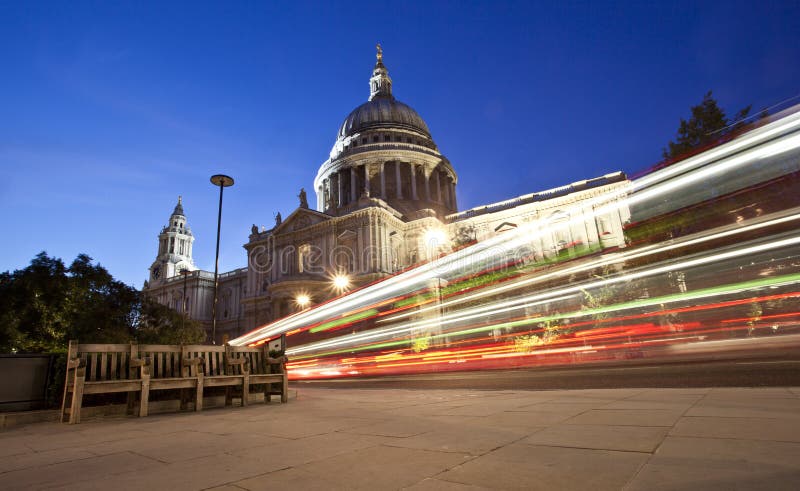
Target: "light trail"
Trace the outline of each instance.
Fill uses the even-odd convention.
[[[731,336],[782,335],[800,330],[800,226],[800,208],[777,209],[774,191],[763,216],[758,201],[761,191],[757,184],[779,178],[788,184],[785,192],[796,192],[800,166],[800,112],[795,112],[718,147],[656,171],[623,186],[608,185],[607,192],[563,210],[570,218],[553,225],[545,220],[522,223],[517,229],[462,249],[320,305],[269,324],[230,342],[235,345],[259,343],[284,333],[290,336],[291,377],[331,377],[443,370],[499,368],[610,359],[630,350],[664,355],[666,347],[688,343],[703,343]],[[710,208],[699,215],[711,218],[708,230],[678,236],[666,242],[605,251],[587,246],[573,258],[547,257],[538,247],[541,239],[585,220],[612,214],[644,216],[658,227],[661,216],[704,204]],[[714,204],[716,195],[737,192],[737,199],[719,202],[757,210],[755,218],[745,218]],[[662,227],[675,227],[674,217]]]

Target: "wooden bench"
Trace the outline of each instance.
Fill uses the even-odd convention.
[[[139,358],[145,363],[141,374],[143,381],[139,417],[148,416],[150,391],[180,389],[181,393],[180,406],[181,410],[186,409],[190,400],[193,399],[195,412],[202,410],[203,394],[203,385],[201,377],[191,374],[191,367],[198,364],[203,360],[189,358],[186,347],[181,345],[138,345]]]
[[[285,368],[287,358],[283,356],[274,359],[268,355],[266,344],[258,347],[246,347],[228,346],[228,356],[232,359],[244,359],[245,363],[241,368],[248,370],[248,385],[264,385],[264,396],[265,402],[271,402],[271,395],[281,395],[281,403],[286,403],[288,399],[288,380]]]
[[[128,392],[128,414],[134,413],[137,405],[139,417],[148,416],[151,391],[179,389],[182,411],[193,401],[195,411],[202,410],[205,387],[225,387],[225,405],[231,405],[234,397],[240,398],[243,406],[247,405],[251,385],[264,385],[265,402],[270,402],[272,394],[280,394],[282,403],[288,402],[288,382],[285,366],[286,358],[269,358],[266,347],[245,347],[194,345],[137,345],[132,343],[123,345],[80,344],[70,340],[67,363],[66,381],[62,406],[62,421],[79,424],[83,395],[90,394]]]
[[[69,341],[66,376],[61,412],[62,423],[66,420],[71,424],[79,423],[83,396],[90,394],[113,393],[127,392],[129,411],[137,393],[141,395],[144,382],[141,375],[144,362],[138,358],[138,347],[134,344],[80,344],[76,341]],[[140,405],[140,415],[142,410],[146,413],[146,407]],[[146,405],[147,401],[143,399],[141,404]]]

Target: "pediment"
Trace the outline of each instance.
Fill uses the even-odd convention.
[[[273,230],[273,234],[281,234],[301,230],[330,219],[331,217],[326,214],[305,208],[298,208],[291,214],[278,226]]]
[[[357,236],[357,234],[351,230],[346,230],[337,236],[338,239],[343,241],[355,239]]]
[[[495,233],[499,233],[515,229],[517,226],[516,224],[508,222],[503,222],[494,229]]]

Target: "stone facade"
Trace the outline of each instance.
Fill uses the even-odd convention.
[[[622,225],[631,218],[626,211],[596,217],[588,200],[603,194],[614,200],[622,198],[629,182],[621,172],[458,212],[456,196],[457,176],[449,161],[440,153],[423,119],[410,107],[394,99],[390,79],[379,48],[377,62],[370,81],[370,98],[344,119],[329,157],[321,166],[314,181],[316,210],[308,208],[305,191],[301,191],[299,207],[269,230],[253,228],[246,244],[248,267],[220,275],[216,341],[237,336],[306,307],[426,261],[453,248],[488,239],[530,221],[549,229],[534,246],[533,256],[545,257],[578,247],[597,249],[624,247]],[[191,259],[191,235],[181,208],[159,237],[159,254],[144,289],[160,302],[187,313],[210,327],[213,296],[213,273],[196,270]],[[167,251],[173,238],[189,245],[182,256]],[[164,268],[165,274],[154,275],[155,267]],[[190,271],[186,277],[179,275],[180,268]]]

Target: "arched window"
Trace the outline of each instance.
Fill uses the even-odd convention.
[[[569,220],[570,215],[562,211],[555,211],[550,217],[548,221],[548,226],[551,232],[554,250],[556,253],[568,247],[573,243]]]

